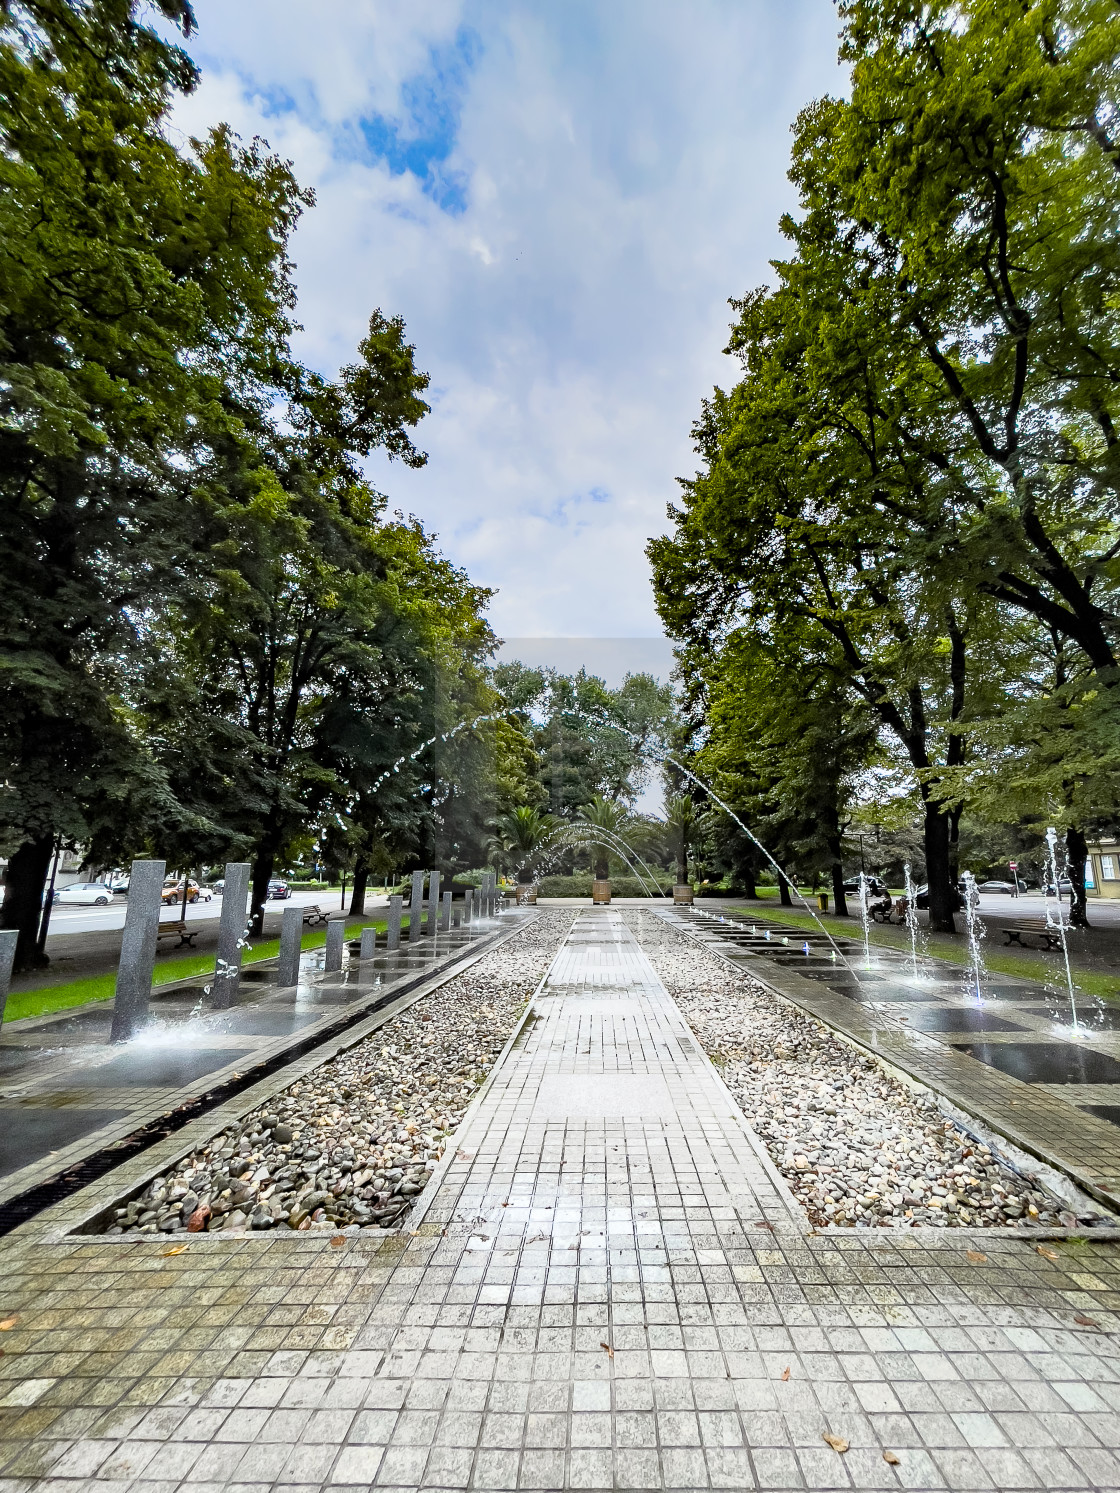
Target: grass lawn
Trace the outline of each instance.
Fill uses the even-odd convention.
[[[1023,958],[996,948],[984,948],[984,963],[989,970],[1017,978],[1024,978],[1065,987],[1065,974],[1060,954],[1040,955],[1038,960]],[[1076,988],[1085,995],[1120,1001],[1120,977],[1074,968],[1072,972]],[[762,921],[780,921],[796,927],[818,931],[821,925],[808,913],[785,908],[757,909],[753,906],[739,909],[749,917]],[[931,957],[963,967],[969,962],[966,950],[947,936],[924,934],[922,951]],[[896,948],[907,948],[910,942],[903,930],[873,926],[869,939],[874,944]],[[858,938],[863,934],[858,919],[841,920],[828,915],[821,920],[828,931]]]
[[[115,991],[116,972],[111,972],[27,991],[11,991],[4,1013],[4,1023],[110,999]],[[215,957],[213,953],[198,953],[171,957],[156,963],[153,978],[154,987],[195,976],[214,973]],[[243,961],[246,965],[276,957],[279,951],[279,938],[253,942]],[[327,931],[323,928],[303,934],[302,946],[305,951],[325,945]],[[362,928],[373,927],[383,932],[387,926],[384,920],[370,920],[348,929],[348,936],[355,936]],[[406,915],[402,920],[402,928],[407,928],[409,919]]]

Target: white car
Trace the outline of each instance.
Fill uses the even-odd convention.
[[[113,889],[105,882],[78,882],[56,890],[54,896],[55,903],[65,905],[108,905],[113,899]]]

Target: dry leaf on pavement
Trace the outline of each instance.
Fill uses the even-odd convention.
[[[788,1365],[781,1374],[781,1380],[784,1382],[789,1380],[791,1371],[790,1367]]]
[[[884,1450],[883,1455],[883,1460],[890,1465],[899,1465],[900,1460],[894,1452],[889,1450]]]
[[[345,1245],[345,1236],[341,1235],[331,1237],[330,1242],[332,1248],[339,1248]]]
[[[18,1313],[0,1321],[0,1331],[8,1331],[15,1327],[19,1319]]]
[[[822,1439],[834,1450],[840,1454],[847,1453],[850,1443],[842,1437],[831,1434],[824,1434]]]
[[[1059,1258],[1058,1253],[1044,1245],[1039,1244],[1036,1248],[1036,1252],[1045,1258],[1053,1262],[1057,1262]]]
[[[1083,1314],[1077,1314],[1074,1318],[1075,1323],[1082,1326],[1097,1328],[1100,1326],[1099,1322]]]
[[[187,1251],[189,1246],[185,1244],[175,1246],[167,1250],[162,1252],[162,1257],[169,1257],[177,1255]]]
[[[987,1263],[988,1257],[980,1251],[969,1248],[966,1252],[966,1257],[970,1262],[977,1263]]]
[[[609,1358],[613,1360],[614,1354],[613,1346],[606,1342],[601,1342],[600,1346],[605,1350]]]

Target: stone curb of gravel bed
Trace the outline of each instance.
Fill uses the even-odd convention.
[[[327,1230],[340,1235],[394,1233],[406,1220],[507,1046],[500,1029],[520,1026],[527,996],[525,981],[536,976],[543,955],[550,966],[567,933],[566,919],[546,914],[513,931],[537,936],[527,948],[486,949],[471,971],[461,971],[425,995],[430,1011],[416,1001],[394,1011],[390,1046],[380,1048],[374,1032],[289,1082],[284,1089],[159,1173],[139,1195],[115,1211],[107,1236],[134,1239],[161,1234],[169,1240],[192,1234]],[[468,981],[465,991],[455,990],[460,975]]]
[[[833,1027],[815,1012],[803,1009],[798,1003],[753,970],[730,958],[719,945],[694,936],[690,927],[658,917],[661,924],[700,955],[711,954],[734,982],[743,982],[748,992],[752,983],[801,1021],[817,1027],[821,1032],[858,1055],[861,1064],[872,1066],[911,1094],[941,1099],[936,1090],[895,1066],[848,1034]],[[997,1236],[1027,1240],[1079,1237],[1087,1233],[1093,1239],[1105,1240],[1120,1237],[1120,1229],[1107,1226],[1081,1224],[1065,1228],[1056,1225],[1022,1226],[1016,1219],[1011,1226],[978,1220],[967,1224],[953,1223],[952,1234],[974,1231],[987,1237]],[[894,1237],[912,1237],[917,1233],[944,1237],[947,1225],[889,1219],[864,1223],[859,1232],[889,1233]],[[1013,1161],[1000,1155],[998,1149],[992,1152],[991,1161],[1014,1177],[1019,1185],[1034,1191],[1047,1192],[1044,1183],[1024,1177]],[[857,1232],[857,1221],[853,1218],[841,1224],[823,1225],[829,1237],[844,1237]],[[753,1133],[753,1125],[730,1086],[724,1083],[735,1107]],[[787,1120],[783,1110],[793,1101],[784,1097],[781,1104],[773,1106],[783,1122]],[[804,1201],[797,1199],[796,1204],[812,1230]],[[966,1136],[969,1130],[957,1120],[943,1116]],[[1058,1212],[1063,1205],[1060,1198],[1055,1201],[1053,1211]],[[761,1135],[756,1135],[757,1142],[766,1149]],[[700,1042],[700,1033],[694,1031],[694,1036]]]
[[[307,1075],[358,1044],[429,995],[469,971],[487,955],[498,951],[508,942],[530,931],[540,921],[539,913],[503,932],[482,947],[464,950],[451,966],[436,971],[391,1003],[216,1108],[209,1111],[131,1160],[126,1160],[83,1190],[45,1209],[9,1233],[7,1240],[80,1247],[87,1244],[133,1246],[147,1242],[167,1244],[166,1235],[109,1235],[103,1232],[80,1233],[119,1199],[134,1197],[153,1181],[219,1134],[229,1124],[239,1122]],[[192,1235],[192,1247],[205,1239],[221,1243],[221,1233]],[[256,1234],[230,1234],[225,1237],[245,1241]]]

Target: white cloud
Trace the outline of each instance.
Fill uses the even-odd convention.
[[[373,306],[404,314],[422,366],[432,373],[433,411],[418,436],[431,461],[417,473],[375,462],[375,476],[394,502],[439,531],[444,550],[479,582],[499,588],[493,621],[503,635],[650,634],[658,631],[643,551],[647,536],[663,529],[676,478],[693,470],[689,427],[710,384],[734,379],[734,366],[721,356],[729,315],[726,299],[768,279],[767,258],[782,251],[776,218],[794,199],[785,178],[791,119],[808,99],[842,85],[834,63],[836,16],[827,1],[631,0],[543,7],[525,0],[432,0],[407,6],[338,0],[311,6],[249,0],[233,5],[201,0],[195,53],[204,68],[204,85],[179,113],[190,131],[224,118],[244,135],[264,134],[319,197],[295,235],[303,356],[329,373],[348,358]],[[461,213],[442,211],[413,172],[395,173],[366,149],[360,121],[379,115],[408,142],[425,81],[455,127],[454,148],[433,169],[445,183],[461,172],[467,205]],[[478,39],[460,95],[437,75],[462,37]]]

